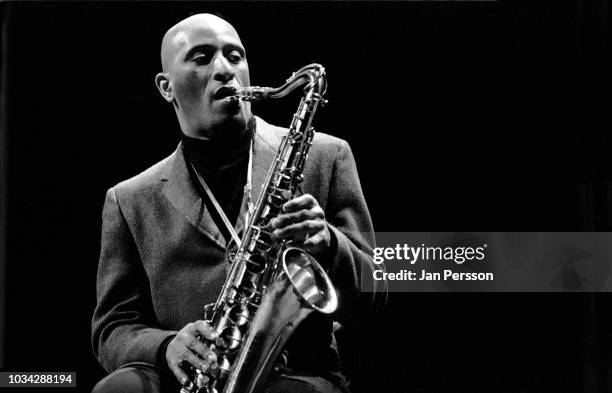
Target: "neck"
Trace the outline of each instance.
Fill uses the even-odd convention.
[[[224,134],[214,133],[218,136],[213,138],[202,136],[195,137],[182,134],[182,141],[185,151],[191,160],[207,162],[211,164],[216,163],[222,165],[248,153],[254,133],[254,127],[248,127],[240,132],[236,132]]]

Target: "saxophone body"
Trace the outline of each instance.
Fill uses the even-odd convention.
[[[295,196],[314,135],[311,123],[326,90],[325,70],[320,64],[310,64],[295,73],[279,88],[249,87],[238,90],[235,95],[242,100],[257,101],[280,98],[303,86],[303,94],[297,111],[294,115],[287,134],[283,137],[254,208],[240,244],[228,257],[231,264],[227,278],[216,302],[205,307],[205,319],[218,334],[218,338],[208,345],[217,353],[218,368],[206,375],[195,369],[187,370],[191,378],[183,387],[180,393],[260,393],[270,374],[277,365],[277,360],[285,343],[299,323],[314,310],[328,314],[337,309],[337,294],[327,274],[310,254],[288,242],[273,240],[270,220],[279,215],[283,204]]]

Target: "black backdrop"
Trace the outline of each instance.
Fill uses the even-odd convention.
[[[3,186],[8,195],[4,362],[3,370],[77,370],[80,390],[87,391],[102,375],[89,346],[89,324],[95,301],[95,280],[103,199],[106,188],[139,172],[173,151],[179,131],[172,111],[157,93],[152,80],[159,68],[159,44],[165,29],[192,12],[219,12],[237,27],[246,46],[253,84],[277,86],[302,65],[315,61],[327,66],[330,104],[316,115],[317,128],[348,140],[356,157],[363,187],[377,231],[557,231],[606,230],[612,227],[609,122],[606,105],[610,90],[609,12],[604,2],[575,1],[547,6],[521,6],[490,2],[207,2],[194,3],[130,2],[3,3],[2,8],[6,44],[2,97],[5,101],[8,178]],[[365,360],[359,390],[375,392],[425,391],[446,392],[481,391],[516,392],[567,391],[604,391],[609,361],[610,336],[607,321],[608,296],[601,294],[436,294],[391,294],[388,307],[375,326],[364,326],[361,334]],[[295,109],[294,101],[256,107],[256,111],[272,123],[286,125]]]

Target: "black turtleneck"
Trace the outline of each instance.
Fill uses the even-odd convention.
[[[236,140],[217,142],[212,140],[198,139],[183,135],[182,139],[185,156],[195,167],[210,189],[232,224],[236,223],[240,211],[244,188],[246,181],[251,137],[248,132]],[[207,202],[207,206],[212,207],[198,182],[197,177],[193,180],[203,199]],[[229,234],[223,225],[221,221],[216,221],[217,225],[229,242]],[[216,214],[211,215],[217,219]]]

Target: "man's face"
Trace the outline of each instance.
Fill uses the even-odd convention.
[[[217,132],[227,133],[230,129],[244,130],[251,115],[249,103],[228,98],[233,93],[232,89],[250,85],[249,70],[245,50],[236,32],[230,24],[220,18],[209,16],[200,18],[196,16],[185,20],[169,42],[172,50],[167,63],[163,63],[172,88],[178,118],[184,133],[193,136],[218,138],[231,135],[217,135]]]

